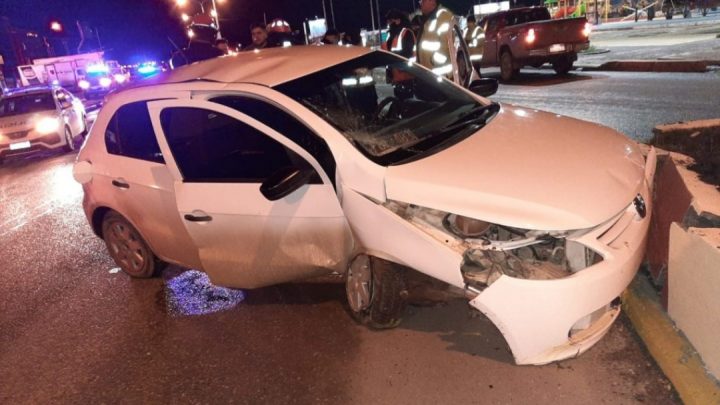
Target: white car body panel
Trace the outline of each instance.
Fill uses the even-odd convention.
[[[164,134],[159,115],[164,108],[185,107],[204,109],[224,114],[254,127],[304,158],[320,175],[323,183],[305,185],[286,197],[276,201],[270,201],[261,194],[258,183],[233,183],[185,182],[165,137],[158,135],[158,141],[168,166],[174,174],[174,193],[179,214],[186,219],[183,223],[194,243],[203,268],[214,283],[232,287],[253,288],[345,270],[348,258],[353,247],[350,230],[330,180],[321,167],[309,153],[264,124],[231,108],[207,101],[182,99],[149,102],[148,107],[156,134]],[[208,217],[212,220],[195,222],[187,220],[187,216]]]
[[[644,161],[636,144],[620,134],[605,127],[548,113],[535,112],[506,105],[490,123],[477,133],[445,150],[418,161],[388,168],[387,189],[388,198],[492,222],[526,229],[553,230],[585,229],[602,223],[622,210],[639,191],[643,180]]]
[[[343,194],[343,207],[355,237],[365,252],[418,270],[426,274],[459,288],[464,288],[464,283],[459,269],[462,262],[461,254],[442,244],[381,205],[350,189],[344,189]]]

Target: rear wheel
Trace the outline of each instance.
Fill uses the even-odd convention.
[[[501,55],[500,59],[500,63],[501,77],[503,81],[511,81],[520,71],[514,67],[514,62],[512,54],[506,50]]]
[[[655,11],[654,6],[652,6],[647,9],[647,15],[648,21],[652,21],[654,19],[655,15]]]
[[[668,8],[665,13],[665,16],[667,20],[669,20],[673,18],[674,9],[672,8]]]
[[[683,18],[690,18],[691,16],[691,12],[689,8],[685,8],[683,11]]]
[[[359,322],[375,329],[384,329],[396,327],[401,321],[402,315],[406,305],[406,299],[407,293],[404,269],[387,261],[365,255],[358,255],[351,263],[348,269],[346,280],[346,292],[350,308],[353,315]]]
[[[84,139],[87,135],[89,131],[88,125],[87,122],[87,116],[83,114],[82,118],[83,128],[82,135]]]
[[[67,144],[63,147],[67,152],[71,152],[76,150],[75,140],[69,127],[66,126],[64,132],[64,136],[66,143]]]
[[[572,68],[574,62],[572,57],[569,56],[558,60],[552,63],[553,68],[557,75],[567,75]]]
[[[110,211],[104,216],[102,224],[102,235],[110,255],[121,270],[132,277],[141,278],[148,278],[154,276],[163,267],[163,263],[159,261],[137,230],[123,216],[116,212]]]

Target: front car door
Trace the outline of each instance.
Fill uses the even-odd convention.
[[[331,181],[318,163],[310,154],[278,132],[252,118],[229,107],[203,100],[168,100],[149,103],[152,119],[166,162],[174,173],[177,208],[196,246],[203,268],[215,284],[241,288],[253,288],[335,272],[344,272],[353,246],[352,236]],[[283,198],[271,202],[260,191],[260,186],[268,177],[287,167],[308,168],[316,172],[310,182]]]

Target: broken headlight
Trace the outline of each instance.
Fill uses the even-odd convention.
[[[484,289],[503,275],[517,278],[537,280],[559,279],[570,275],[602,260],[598,254],[580,243],[567,239],[571,232],[531,230],[505,226],[446,212],[393,201],[388,201],[383,205],[431,236],[463,256],[462,273],[467,284],[478,289]]]

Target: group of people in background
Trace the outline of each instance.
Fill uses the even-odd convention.
[[[408,58],[414,58],[420,64],[432,70],[437,74],[451,77],[453,72],[450,47],[455,18],[452,12],[439,4],[437,0],[420,0],[420,12],[411,19],[409,15],[396,9],[389,10],[385,15],[389,30],[387,40],[382,44],[383,49]],[[223,55],[229,52],[227,40],[216,38],[216,31],[208,26],[207,32],[203,29],[193,28],[195,34],[186,48],[176,51],[170,64],[174,67]],[[250,26],[251,43],[242,48],[242,52],[274,47],[289,46],[295,42],[289,25],[285,21],[278,19],[269,24],[255,23]],[[481,58],[484,35],[483,31],[477,24],[474,16],[468,16],[467,27],[463,35],[468,47],[470,59],[478,69]],[[351,37],[333,28],[329,28],[320,42],[327,45],[338,45],[355,43]]]

